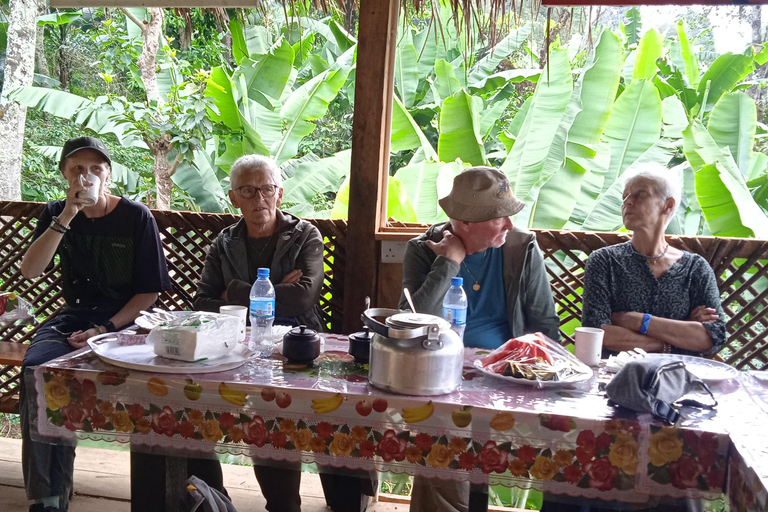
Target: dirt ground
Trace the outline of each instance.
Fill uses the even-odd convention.
[[[0,413],[0,437],[19,439],[21,438],[21,429],[19,421],[19,416],[15,415]]]

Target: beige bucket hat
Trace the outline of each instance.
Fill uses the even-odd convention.
[[[497,218],[511,216],[521,211],[525,204],[513,196],[509,182],[504,174],[497,169],[489,167],[479,166],[469,168],[455,177],[450,194],[439,200],[440,205],[449,218],[469,222],[482,222]]]

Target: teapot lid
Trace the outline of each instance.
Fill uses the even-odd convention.
[[[419,313],[407,312],[390,316],[386,320],[386,324],[390,327],[397,329],[412,329],[437,324],[441,332],[449,330],[451,326],[448,321],[438,316],[434,315]]]
[[[285,336],[310,339],[315,337],[319,334],[313,329],[309,328],[304,325],[300,325],[290,329]]]

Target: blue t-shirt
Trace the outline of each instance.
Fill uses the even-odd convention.
[[[467,256],[461,265],[458,276],[464,279],[463,287],[467,295],[468,303],[467,321],[463,339],[465,346],[493,349],[497,348],[512,337],[507,317],[506,298],[503,279],[503,248],[490,248],[485,251]],[[476,280],[481,287],[479,291],[472,289]]]

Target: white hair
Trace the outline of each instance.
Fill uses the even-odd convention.
[[[674,199],[674,204],[670,213],[667,218],[667,224],[668,226],[676,212],[681,200],[682,192],[681,174],[674,169],[669,169],[660,164],[648,162],[635,166],[634,169],[626,173],[624,183],[625,188],[638,179],[646,179],[650,181],[656,194],[664,201],[670,198]]]
[[[233,164],[230,169],[230,188],[234,190],[236,184],[240,176],[243,172],[250,171],[263,170],[268,171],[271,176],[272,183],[282,189],[282,179],[281,172],[274,160],[268,157],[260,155],[251,154],[239,157]]]

